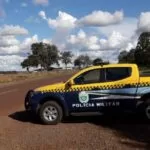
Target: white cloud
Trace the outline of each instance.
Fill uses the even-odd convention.
[[[21,56],[15,55],[8,55],[4,56],[0,56],[0,71],[13,71],[18,70],[16,71],[21,70],[23,69],[21,67],[20,64],[25,58]]]
[[[0,27],[0,53],[1,55],[12,54],[16,54],[20,52],[20,41],[16,39],[16,36],[19,35],[24,35],[28,34],[28,30],[27,30],[24,28],[19,26],[5,25],[2,27]]]
[[[68,46],[66,47],[70,48],[73,47],[73,48],[81,50],[86,50],[84,49],[89,50],[96,50],[100,49],[100,46],[98,42],[98,37],[94,36],[89,36],[82,30],[80,30],[77,35],[70,35],[70,36],[67,41],[68,42]]]
[[[12,46],[4,47],[0,47],[0,54],[15,54],[19,53],[20,49],[18,45],[10,45]]]
[[[33,3],[37,5],[41,5],[46,6],[49,4],[49,0],[33,0]]]
[[[42,19],[47,20],[47,22],[49,26],[49,27],[57,29],[55,28],[62,28],[71,29],[75,27],[75,23],[77,19],[69,14],[65,12],[60,11],[58,12],[58,16],[55,18],[57,19],[47,18],[45,13],[44,11],[41,11],[40,10],[39,15]]]
[[[45,43],[51,44],[52,43],[50,39],[45,39],[39,40],[38,35],[33,35],[35,36],[25,38],[22,42],[18,40],[17,40],[15,36],[7,36],[7,38],[4,36],[0,36],[0,53],[1,55],[14,54],[26,54],[30,52],[31,52],[31,45],[34,43],[41,42],[41,41]]]
[[[39,15],[41,18],[46,20],[47,19],[46,15],[44,11],[40,11],[39,14]]]
[[[61,48],[64,47],[64,42],[65,44],[66,40],[70,34],[71,31],[76,28],[79,28],[81,24],[85,26],[87,25],[92,26],[97,26],[97,25],[101,26],[105,25],[107,26],[113,24],[119,23],[123,18],[123,12],[121,11],[117,11],[113,14],[112,14],[108,12],[96,11],[91,14],[80,19],[78,19],[75,17],[65,12],[60,11],[58,12],[58,16],[54,19],[47,17],[46,13],[44,11],[40,11],[39,14],[40,17],[47,22],[50,28],[55,29],[56,32],[55,33],[54,37],[52,38],[52,42],[60,46]],[[84,47],[87,47],[91,49],[99,49],[100,47],[98,46],[101,46],[94,41],[98,37],[94,36],[93,36],[88,39],[84,39],[84,36],[86,36],[81,30],[79,34],[78,32],[77,39],[74,39],[74,35],[71,35],[70,40],[75,40],[74,42],[81,43],[79,44],[83,43]],[[88,20],[93,22],[87,22]],[[104,18],[107,17],[107,20]],[[79,48],[81,46],[80,44]],[[97,21],[98,19],[98,23]],[[77,47],[77,44],[76,45]]]
[[[75,22],[77,19],[69,14],[68,14],[64,12],[59,11],[58,16],[56,19],[52,19],[50,18],[48,19],[48,23],[50,27],[59,28],[74,28],[75,26]]]
[[[107,26],[112,24],[116,24],[120,23],[123,19],[124,14],[123,13],[122,11],[117,11],[112,14],[108,12],[100,11],[95,11],[90,14],[82,18],[77,21],[77,24],[85,26]]]
[[[130,38],[129,40],[128,37],[124,36],[119,32],[113,31],[111,35],[108,37],[106,38],[108,39],[102,39],[104,38],[100,39],[100,41],[101,49],[112,50],[116,51],[115,50],[119,51],[124,50],[131,50],[128,48],[133,48],[135,47],[134,43],[135,45],[134,40],[133,42]]]
[[[30,52],[31,46],[32,44],[38,42],[39,40],[37,35],[34,35],[34,36],[26,38],[21,44],[20,47],[21,51],[25,53]]]
[[[20,52],[20,46],[19,48],[20,42],[20,41],[15,38],[17,37],[13,36],[0,36],[0,54],[3,55],[12,54],[16,54]]]
[[[90,14],[89,15],[84,17],[80,19],[78,19],[75,17],[65,12],[60,11],[59,10],[58,15],[55,19],[49,18],[47,17],[44,11],[40,11],[39,14],[39,15],[42,19],[47,20],[47,22],[51,28],[67,28],[72,29],[81,25],[86,26],[106,26],[114,24],[116,24],[120,23],[123,19],[124,14],[123,13],[122,11],[117,11],[113,14],[112,14],[108,12],[99,11],[95,11]]]
[[[108,38],[107,42],[103,45],[104,49],[106,47],[108,49],[121,49],[119,48],[123,47],[124,43],[126,43],[127,39],[124,37],[118,32],[113,31],[112,35]]]
[[[117,62],[117,58],[120,52],[120,51],[125,50],[129,51],[130,49],[135,47],[137,41],[135,40],[128,39],[128,37],[122,35],[121,33],[116,31],[112,31],[108,36],[104,38],[103,36],[99,35],[89,35],[82,30],[81,30],[76,34],[78,35],[70,35],[67,40],[67,42],[64,48],[65,50],[69,50],[73,51],[75,55],[83,54],[87,54],[93,59],[97,57],[101,57],[102,59],[111,61],[112,62]]]
[[[0,47],[6,47],[14,45],[18,45],[20,42],[13,36],[7,36],[7,38],[4,36],[0,36]]]
[[[40,11],[39,14],[39,16],[43,19],[48,23],[49,27],[55,30],[55,33],[52,39],[52,42],[57,45],[63,45],[63,44],[66,40],[67,36],[69,35],[73,28],[74,29],[76,27],[75,23],[77,19],[78,18],[76,18],[65,12],[61,12],[61,11],[58,12],[58,16],[54,19],[50,18],[47,17],[44,11]]]
[[[1,55],[14,54],[26,53],[30,51],[30,47],[32,43],[37,42],[38,42],[38,36],[36,35],[32,36],[34,37],[26,38],[22,41],[24,42],[21,42],[15,37],[19,35],[24,35],[28,34],[28,30],[25,29],[25,28],[18,26],[6,25],[0,28],[0,53]]]
[[[27,3],[23,2],[22,4],[21,2],[21,7],[27,7],[28,6]]]
[[[50,39],[43,39],[42,41],[43,43],[52,44],[52,40]]]
[[[14,35],[12,36],[21,35],[27,35],[28,34],[28,30],[22,27],[18,26],[9,25],[5,25],[2,27],[0,27],[0,36],[9,36]]]
[[[137,25],[138,19],[134,18],[125,18],[120,24],[112,25],[104,27],[95,28],[100,34],[104,34],[102,35],[109,37],[113,30],[114,31],[121,33],[123,36],[130,38],[134,35],[137,28]]]
[[[68,43],[71,44],[77,48],[81,49],[90,50],[102,50],[100,51],[107,50],[111,50],[125,48],[128,42],[128,39],[122,35],[121,34],[121,33],[114,31],[112,33],[109,37],[105,38],[100,38],[97,36],[95,36],[91,35],[93,36],[88,35],[82,30],[80,30],[77,35],[71,35],[68,39]]]
[[[25,38],[22,42],[18,40],[17,40],[15,36],[7,36],[7,38],[4,36],[0,36],[0,72],[1,70],[3,71],[18,70],[22,70],[20,63],[26,58],[25,56],[29,53],[31,52],[31,46],[32,44],[37,42],[41,42],[41,41],[45,43],[51,44],[51,40],[49,39],[45,39],[39,40],[38,35],[33,35],[35,36]]]
[[[150,32],[150,12],[142,12],[139,18],[138,25],[137,33],[139,33],[139,34],[143,32]]]
[[[51,40],[47,39],[45,39],[39,40],[39,39],[38,35],[33,35],[35,36],[29,37],[25,39],[24,40],[20,45],[20,52],[24,53],[28,54],[27,53],[31,52],[31,45],[34,43],[41,42],[41,41],[45,43],[51,44],[52,43]]]
[[[28,34],[28,30],[22,27],[18,26],[9,25],[5,25],[1,27],[0,28],[0,66],[0,70],[21,70],[20,62],[21,62],[25,59],[24,55],[25,57],[30,51],[31,53],[31,45],[34,43],[39,42],[43,41],[42,42],[51,44],[52,43],[50,39],[39,39],[38,35],[35,35],[31,37],[27,37],[22,41],[17,39],[18,34],[19,35],[23,35],[21,36]]]
[[[137,28],[141,30],[142,29],[149,30],[149,13],[142,13],[139,19],[131,17],[125,17],[124,19],[124,15],[123,11],[117,11],[113,13],[101,11],[95,11],[85,17],[77,18],[65,12],[63,12],[59,11],[57,17],[52,19],[52,18],[47,17],[46,13],[44,11],[40,11],[39,16],[48,23],[49,27],[55,30],[55,34],[52,38],[52,42],[57,45],[60,50],[69,50],[74,52],[75,53],[87,53],[94,56],[96,53],[99,54],[106,59],[105,55],[110,56],[111,61],[117,60],[118,55],[122,50],[126,50],[128,51],[136,46],[137,42],[138,35],[136,34]],[[90,27],[87,33],[84,32],[82,27],[86,27],[84,26],[90,26]],[[79,30],[78,34],[75,32]],[[144,20],[148,20],[145,23]],[[72,30],[74,34],[70,34],[72,33]],[[89,51],[84,51],[84,50],[88,50]],[[98,51],[95,50],[100,50]]]

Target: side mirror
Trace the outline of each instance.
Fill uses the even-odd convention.
[[[72,87],[70,86],[74,85],[74,81],[73,80],[69,80],[71,81],[67,82],[66,86],[67,84],[67,87]]]

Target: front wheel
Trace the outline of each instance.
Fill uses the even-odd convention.
[[[53,101],[47,101],[49,102],[45,102],[41,107],[39,111],[39,115],[40,119],[42,122],[43,123],[49,125],[55,125],[59,123],[62,119],[63,115],[63,112],[61,107],[57,102]]]

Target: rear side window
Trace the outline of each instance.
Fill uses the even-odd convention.
[[[113,68],[106,68],[106,81],[114,81],[121,80],[127,78],[131,76],[131,70],[133,70],[129,67],[117,67]]]

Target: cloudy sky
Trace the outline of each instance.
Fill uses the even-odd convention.
[[[93,59],[96,57],[100,57],[104,59],[112,62],[116,62],[118,54],[123,50],[127,50],[128,51],[136,46],[137,40],[140,34],[145,31],[150,31],[150,0],[140,0],[136,1],[126,0],[112,0],[114,1],[106,0],[44,0],[0,0],[0,70],[21,70],[20,62],[24,60],[30,51],[30,45],[35,42],[43,41],[43,42],[56,44],[60,51],[72,51],[76,57],[80,54],[87,54]]]

